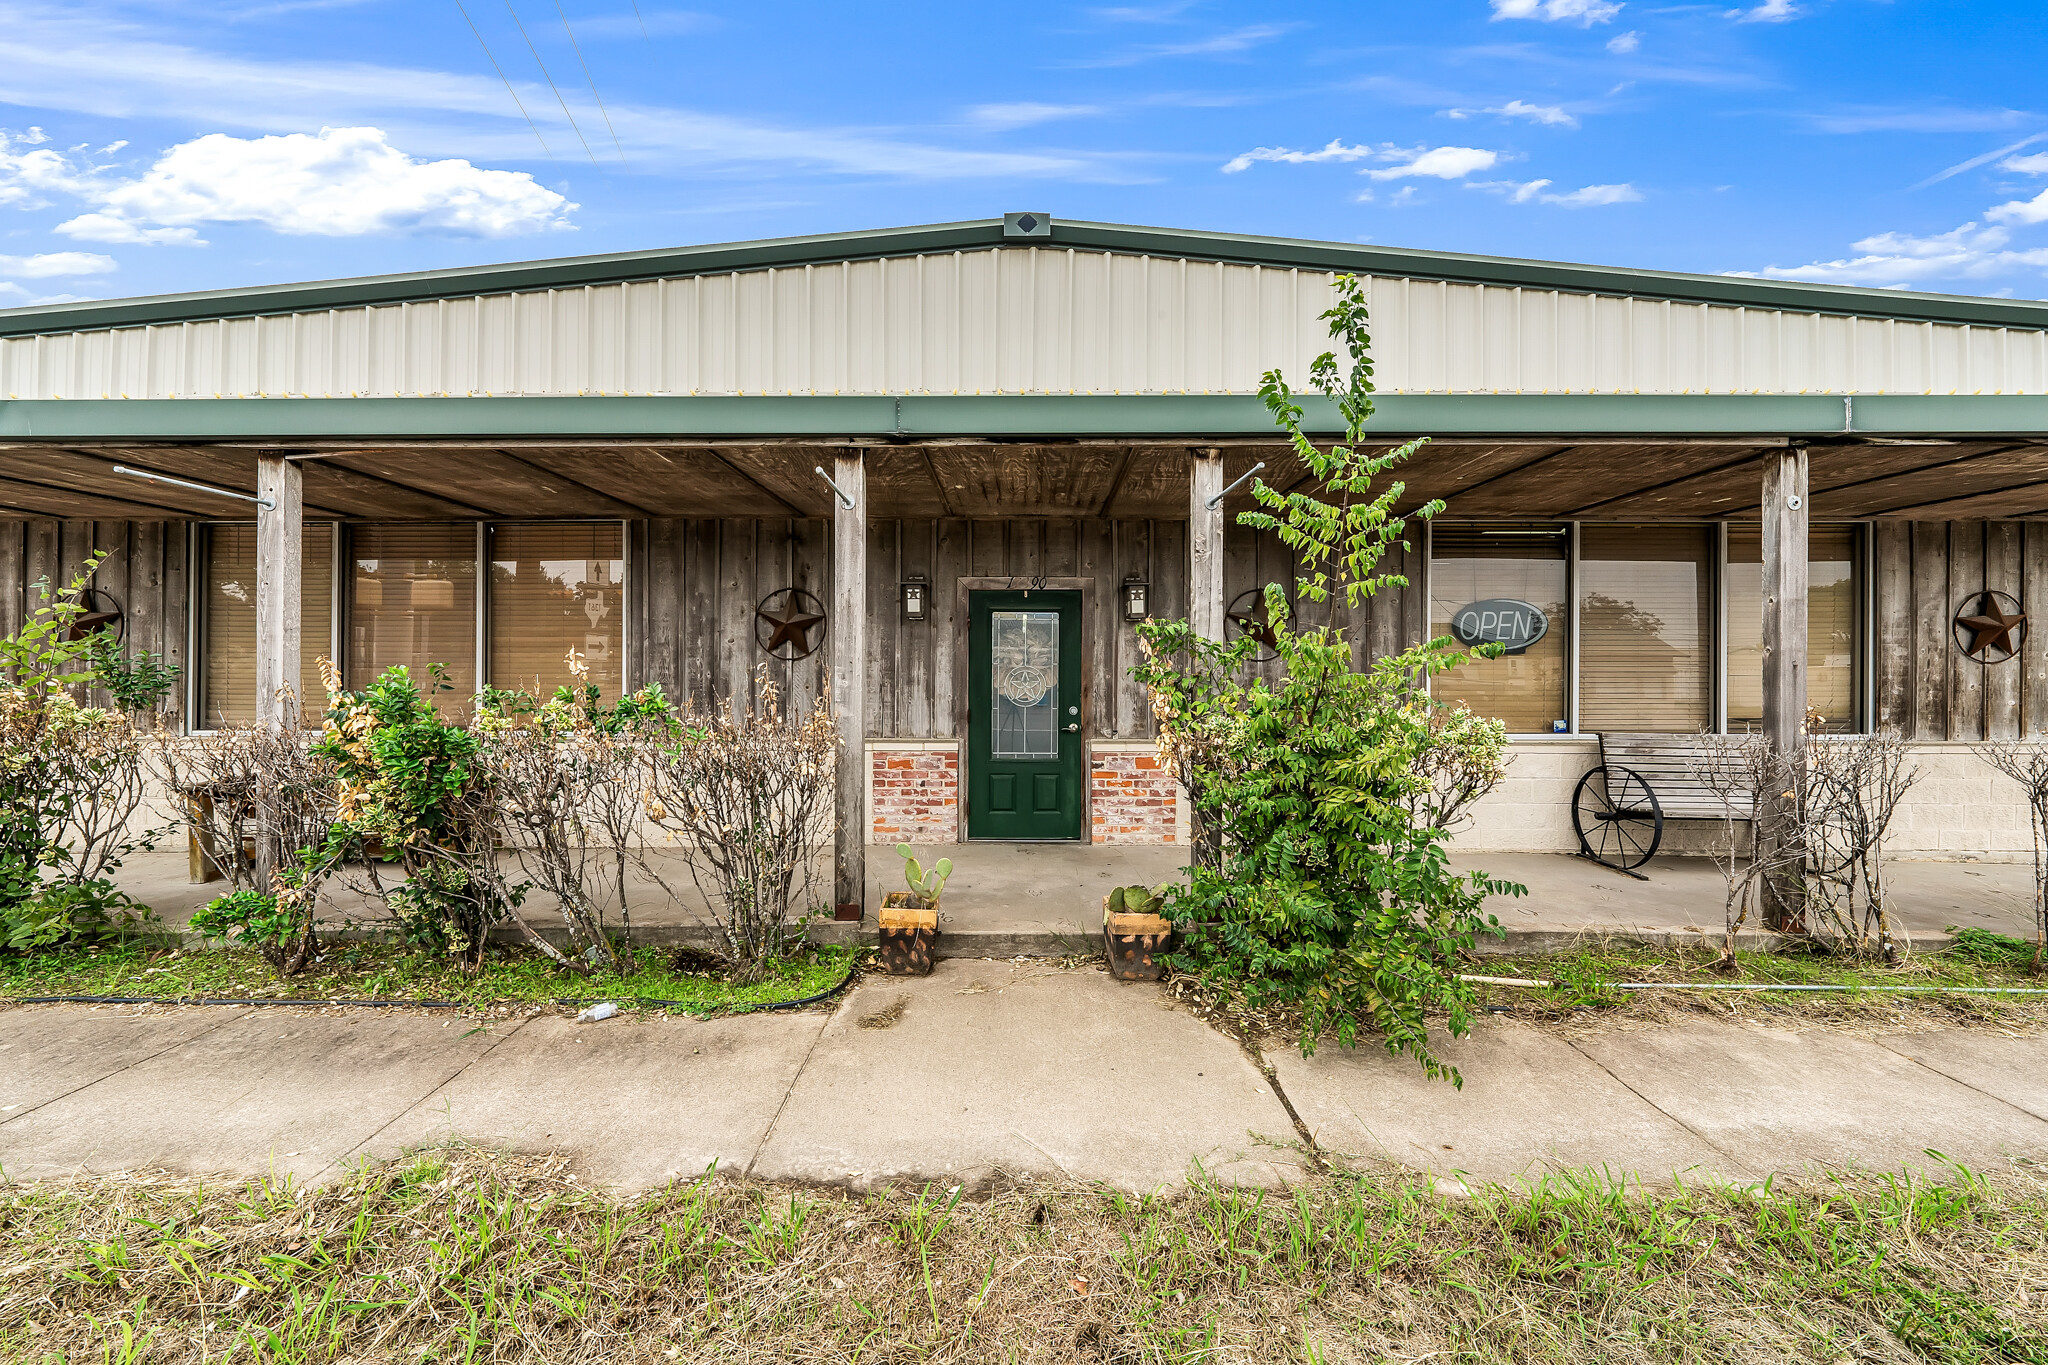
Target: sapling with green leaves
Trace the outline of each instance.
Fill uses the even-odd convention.
[[[1261,394],[1308,477],[1283,492],[1259,480],[1252,486],[1258,509],[1240,514],[1239,523],[1276,537],[1298,560],[1295,599],[1326,624],[1296,623],[1281,583],[1263,589],[1280,675],[1271,682],[1251,667],[1262,642],[1248,634],[1231,643],[1206,639],[1184,621],[1154,619],[1137,628],[1146,653],[1133,672],[1148,689],[1163,754],[1190,795],[1197,843],[1189,883],[1166,895],[1167,914],[1183,934],[1171,964],[1250,1008],[1281,1004],[1299,1010],[1305,1054],[1326,1034],[1349,1046],[1365,1031],[1420,1061],[1429,1074],[1459,1080],[1429,1044],[1429,1019],[1440,1014],[1454,1037],[1465,1034],[1477,1005],[1460,960],[1481,934],[1500,932],[1483,902],[1523,888],[1449,865],[1448,833],[1465,808],[1499,781],[1506,738],[1504,725],[1431,700],[1426,679],[1472,660],[1499,657],[1499,644],[1465,651],[1447,637],[1420,643],[1357,668],[1337,608],[1353,613],[1381,590],[1410,588],[1406,577],[1380,568],[1389,550],[1409,550],[1409,526],[1443,510],[1439,500],[1398,515],[1407,486],[1378,479],[1424,444],[1419,440],[1376,452],[1366,435],[1374,392],[1364,286],[1347,275],[1335,281],[1336,303],[1322,315],[1349,362],[1328,351],[1313,363],[1310,382],[1342,419],[1342,438],[1310,437],[1305,410],[1278,369],[1265,374]]]
[[[952,860],[942,857],[928,870],[924,868],[907,842],[896,845],[896,851],[904,860],[904,875],[911,894],[923,902],[925,908],[936,910],[944,887],[953,870]]]

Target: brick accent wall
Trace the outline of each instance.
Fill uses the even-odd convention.
[[[891,845],[901,842],[915,844],[949,843],[957,840],[959,811],[959,755],[957,747],[936,745],[898,748],[877,746],[870,749],[870,843]]]
[[[1092,843],[1101,844],[1169,845],[1185,842],[1178,784],[1162,760],[1150,747],[1114,748],[1098,745],[1091,752],[1090,762]]]

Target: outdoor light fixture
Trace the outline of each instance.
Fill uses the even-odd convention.
[[[1136,622],[1146,619],[1148,612],[1148,583],[1134,573],[1123,582],[1123,616],[1128,621]]]
[[[905,578],[900,587],[904,619],[911,622],[921,622],[927,619],[929,596],[926,576],[913,574]]]

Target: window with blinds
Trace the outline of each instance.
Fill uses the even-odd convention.
[[[494,687],[523,690],[543,698],[572,680],[566,658],[573,649],[589,667],[588,679],[608,698],[620,696],[623,674],[624,564],[620,523],[499,525],[491,528],[488,617],[488,679]]]
[[[1808,672],[1808,705],[1822,714],[1828,731],[1853,732],[1859,729],[1857,686],[1862,587],[1856,555],[1856,528],[1815,526],[1809,529]],[[1730,730],[1754,729],[1762,723],[1762,653],[1761,532],[1756,528],[1730,528],[1727,560],[1727,713]]]
[[[367,524],[352,528],[349,539],[350,578],[345,675],[349,688],[360,690],[393,665],[407,665],[424,692],[428,688],[428,665],[443,664],[452,690],[434,698],[445,714],[464,715],[477,685],[477,525],[473,524],[403,524]]]
[[[201,657],[197,722],[203,728],[252,723],[256,716],[255,658],[256,528],[249,525],[216,525],[205,528],[202,557]],[[301,582],[301,676],[297,683],[302,721],[316,726],[325,712],[326,700],[317,660],[332,653],[333,526],[327,523],[307,523],[303,530]]]
[[[1581,529],[1580,727],[1585,731],[1694,732],[1713,724],[1713,572],[1716,539],[1711,528],[1678,526],[1587,526]]]
[[[1437,526],[1432,527],[1428,577],[1433,637],[1503,641],[1513,651],[1497,659],[1476,659],[1435,677],[1430,688],[1438,700],[1463,704],[1477,714],[1502,721],[1512,734],[1550,733],[1563,729],[1568,717],[1569,602],[1568,591],[1569,532],[1564,526]],[[1517,603],[1536,608],[1541,617],[1519,611]],[[1539,639],[1523,644],[1541,620]]]

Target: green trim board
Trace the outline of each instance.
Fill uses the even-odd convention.
[[[106,301],[92,301],[0,310],[0,336],[135,326],[344,307],[383,306],[448,297],[548,289],[944,252],[1017,248],[1100,250],[1287,268],[1335,271],[1765,309],[2048,330],[2048,302],[1973,297],[1663,271],[1274,237],[1054,219],[1050,237],[1006,238],[1002,218],[991,219],[640,251]]]
[[[1256,395],[1009,395],[176,399],[0,400],[0,440],[16,443],[387,440],[471,438],[725,438],[910,439],[951,436],[999,439],[1119,438],[1199,441],[1203,438],[1281,437]],[[2048,395],[1886,395],[1388,394],[1380,396],[1370,430],[1391,439],[1415,435],[1582,436],[2048,436]],[[1342,430],[1334,404],[1318,398],[1304,402],[1307,429],[1324,435]]]

